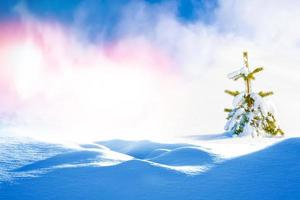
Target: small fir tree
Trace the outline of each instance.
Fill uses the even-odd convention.
[[[245,91],[242,92],[236,91],[225,90],[225,94],[226,93],[234,97],[233,102],[233,108],[231,109],[225,108],[224,112],[228,112],[227,120],[228,120],[225,126],[225,130],[230,132],[235,135],[252,135],[252,137],[263,135],[269,135],[273,136],[280,135],[284,135],[284,133],[277,124],[276,117],[275,107],[270,103],[265,101],[264,98],[268,96],[273,95],[273,92],[265,92],[261,91],[257,93],[251,91],[251,81],[255,79],[255,75],[263,70],[263,67],[258,67],[251,71],[248,64],[248,56],[247,52],[243,52],[244,65],[241,69],[234,72],[228,74],[228,78],[235,80],[243,79],[245,83]]]

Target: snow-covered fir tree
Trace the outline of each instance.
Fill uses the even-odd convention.
[[[245,91],[235,91],[225,90],[226,93],[234,97],[233,102],[233,108],[231,109],[226,108],[224,112],[228,112],[227,120],[228,120],[225,126],[225,130],[230,132],[234,135],[252,135],[252,137],[268,135],[274,136],[277,135],[283,135],[284,133],[279,127],[277,123],[276,116],[276,110],[274,104],[263,99],[268,96],[273,95],[273,92],[265,92],[261,91],[257,93],[252,91],[251,86],[251,81],[255,79],[255,75],[264,69],[261,67],[256,67],[253,71],[249,68],[248,61],[248,55],[246,51],[243,54],[244,61],[244,65],[241,69],[228,74],[228,78],[237,81],[235,80],[243,79],[245,83]]]

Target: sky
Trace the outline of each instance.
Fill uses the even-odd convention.
[[[47,0],[0,0],[0,118],[1,136],[14,134],[28,136],[77,139],[128,138],[145,138],[182,136],[223,132],[226,115],[222,109],[231,105],[232,98],[223,93],[225,89],[244,89],[243,82],[233,82],[227,79],[227,74],[242,67],[242,52],[247,50],[249,54],[250,67],[263,66],[265,69],[253,83],[253,90],[273,90],[276,94],[268,99],[276,103],[279,123],[288,136],[298,136],[300,128],[298,121],[300,94],[300,70],[298,64],[300,60],[300,26],[299,15],[300,2],[293,0],[264,1],[210,0],[115,0],[75,0],[69,1]]]

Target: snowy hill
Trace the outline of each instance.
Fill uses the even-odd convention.
[[[150,160],[154,162],[173,166],[180,166],[189,165],[187,166],[194,165],[203,165],[211,163],[213,163],[214,156],[209,153],[202,150],[196,147],[192,147],[186,146],[188,147],[181,147],[161,154],[153,158],[149,159]]]
[[[0,199],[82,199],[192,199],[300,199],[300,173],[300,138],[291,138],[259,151],[222,161],[217,155],[200,146],[188,143],[178,143],[168,144],[145,141],[132,141],[114,140],[81,145],[76,148],[69,148],[52,144],[31,142],[21,143],[16,142],[6,143],[6,147],[1,147],[0,167],[2,175],[7,174],[1,177]],[[21,158],[12,158],[16,153],[20,153],[20,149],[23,149],[23,154],[30,158],[25,159],[19,164],[9,168],[7,164]]]

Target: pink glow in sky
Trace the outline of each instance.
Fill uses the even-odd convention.
[[[161,83],[176,78],[176,73],[172,68],[174,64],[168,54],[157,48],[144,39],[135,39],[129,38],[104,45],[81,42],[71,31],[57,24],[51,23],[30,22],[24,23],[9,22],[0,24],[0,69],[1,73],[0,82],[0,110],[3,116],[10,115],[14,116],[9,123],[18,124],[31,127],[43,127],[38,131],[56,127],[74,132],[69,128],[75,126],[77,131],[89,128],[96,128],[92,131],[104,131],[109,132],[116,123],[124,128],[122,124],[130,124],[130,120],[137,118],[142,114],[144,105],[156,95],[160,95],[157,88],[161,87]],[[104,129],[96,129],[97,126]]]
[[[60,78],[66,71],[71,70],[75,73],[82,70],[92,70],[98,73],[102,73],[101,69],[105,69],[109,64],[117,68],[132,68],[132,70],[147,70],[160,76],[170,74],[172,74],[171,68],[173,64],[171,60],[166,53],[153,46],[145,40],[139,39],[127,39],[112,43],[104,47],[96,44],[81,43],[72,33],[58,24],[50,23],[29,22],[23,23],[7,22],[0,24],[0,59],[1,75],[0,84],[1,106],[8,112],[16,106],[25,102],[28,103],[46,95],[48,87],[42,87],[52,82],[57,84],[66,84],[63,82],[59,83]],[[61,88],[66,87],[61,85]]]

